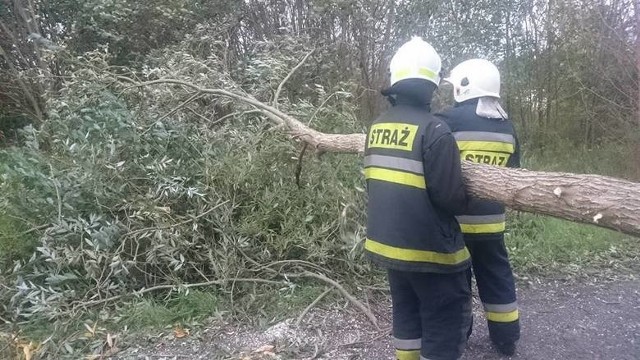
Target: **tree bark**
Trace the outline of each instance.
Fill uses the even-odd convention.
[[[468,192],[473,196],[484,199],[497,201],[514,210],[548,215],[560,218],[599,226],[619,231],[631,235],[640,236],[640,184],[615,178],[598,175],[532,171],[521,169],[503,168],[464,161],[462,165],[463,174]],[[365,134],[327,134],[314,131],[311,135],[299,129],[293,132],[321,152],[364,153]]]
[[[635,236],[640,236],[640,184],[605,176],[533,171],[522,169],[511,169],[468,163],[462,165],[469,193],[480,198],[498,201],[515,210],[548,215],[560,218],[599,226],[620,231]]]
[[[503,168],[473,163],[466,161],[461,165],[468,192],[473,196],[484,199],[498,201],[515,210],[543,214],[620,231],[629,235],[640,236],[640,184],[606,176],[532,171],[521,169]],[[306,143],[312,147],[319,153],[330,152],[364,154],[365,134],[327,134],[312,129],[293,117],[248,95],[242,95],[219,89],[208,89],[175,79],[165,79],[139,83],[120,75],[119,79],[134,83],[134,86],[146,86],[160,84],[182,85],[193,89],[198,93],[229,97],[255,107],[277,125],[286,128],[293,138]]]

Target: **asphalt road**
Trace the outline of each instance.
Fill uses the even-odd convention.
[[[393,359],[390,332],[390,303],[384,299],[369,305],[379,318],[383,331],[377,330],[360,314],[347,304],[342,308],[312,310],[305,318],[302,326],[297,327],[294,320],[279,323],[267,328],[259,328],[241,324],[225,323],[214,323],[179,339],[169,332],[130,346],[113,359],[244,359],[315,359],[348,360]],[[516,354],[510,359],[545,360],[595,359],[610,360],[640,360],[640,279],[613,282],[569,283],[550,281],[520,286],[518,290],[521,316],[522,334]],[[463,360],[490,359],[509,359],[499,356],[491,346],[480,306],[476,298],[474,330],[464,355]],[[293,320],[299,314],[292,314]]]

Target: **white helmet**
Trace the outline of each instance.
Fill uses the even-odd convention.
[[[389,85],[393,86],[396,83],[402,80],[415,78],[427,80],[439,86],[440,79],[441,63],[441,58],[431,45],[420,38],[416,36],[401,46],[394,55],[390,63],[391,80]]]
[[[466,100],[488,96],[489,97],[500,98],[500,73],[496,66],[489,61],[482,59],[472,59],[463,62],[452,69],[449,78],[442,79],[452,84],[454,88],[454,98],[456,102],[462,102]]]

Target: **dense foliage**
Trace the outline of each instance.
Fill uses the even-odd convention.
[[[144,82],[171,77],[209,88],[221,88],[271,103],[282,80],[312,50],[310,57],[284,85],[276,106],[319,130],[338,133],[362,132],[374,115],[387,105],[377,93],[387,81],[386,65],[395,48],[415,33],[432,42],[448,67],[476,55],[498,63],[503,73],[504,103],[518,127],[528,166],[546,169],[593,172],[640,178],[637,48],[639,31],[632,0],[517,1],[513,0],[460,1],[334,0],[156,1],[104,0],[74,1],[15,0],[0,3],[0,319],[17,325],[44,318],[63,322],[83,309],[110,306],[109,299],[156,286],[190,284],[217,281],[219,288],[246,299],[241,306],[250,307],[260,292],[275,288],[270,284],[225,281],[242,278],[278,279],[285,292],[298,285],[280,275],[291,270],[311,269],[358,284],[373,283],[367,263],[361,260],[365,200],[358,156],[306,154],[299,162],[300,147],[249,106],[221,97],[194,95],[180,85],[132,86],[131,79]],[[549,230],[536,219],[517,217],[510,224],[515,265],[528,269],[545,268],[530,257],[533,241]],[[584,252],[585,257],[618,252],[604,245]],[[452,99],[444,90],[436,97],[436,109]],[[557,253],[553,243],[535,252]]]

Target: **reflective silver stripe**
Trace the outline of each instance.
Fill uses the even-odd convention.
[[[507,219],[504,213],[501,214],[483,215],[463,215],[455,217],[459,223],[464,224],[490,224],[503,222]]]
[[[401,158],[392,156],[376,155],[367,155],[364,161],[365,167],[374,166],[387,168],[401,170],[411,172],[417,174],[423,174],[423,163],[419,161]]]
[[[432,359],[424,357],[425,356],[420,356],[420,360],[432,360]]]
[[[489,304],[483,303],[483,306],[485,311],[501,313],[506,313],[514,311],[518,309],[517,302],[512,302],[514,303],[504,304]]]
[[[503,142],[508,143],[515,144],[514,136],[510,134],[490,132],[476,131],[462,131],[453,133],[454,137],[457,141],[488,141]]]
[[[413,339],[399,339],[394,337],[393,340],[394,345],[395,349],[402,350],[416,350],[421,349],[421,338]]]

